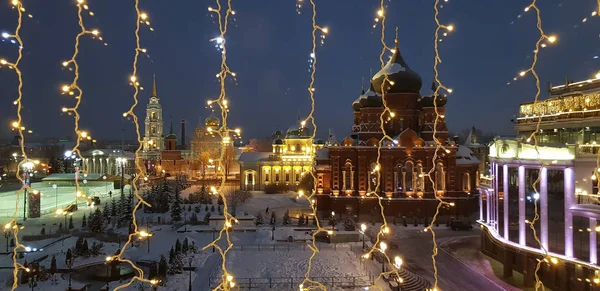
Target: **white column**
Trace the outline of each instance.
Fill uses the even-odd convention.
[[[504,226],[503,224],[504,230],[504,238],[509,241],[509,204],[508,177],[509,173],[508,169],[508,165],[503,165],[503,190],[504,198],[503,196],[504,212],[503,211],[504,219]]]
[[[575,203],[574,190],[575,186],[573,167],[568,167],[564,169],[564,203],[565,225],[565,256],[569,257],[573,257],[573,219],[572,214],[570,208]]]
[[[545,167],[540,168],[540,201],[539,205],[540,209],[540,221],[541,243],[543,247],[547,252],[549,246],[548,241],[548,192],[547,177],[547,173],[548,169]]]
[[[595,230],[596,229],[596,225],[597,223],[595,218],[590,218],[589,221],[589,228],[591,229],[589,239],[589,247],[590,263],[593,264],[597,264],[597,234]]]
[[[518,184],[519,202],[518,200],[519,206],[518,210],[519,216],[519,244],[525,246],[526,244],[526,226],[525,222],[526,218],[525,207],[525,170],[524,166],[518,166],[518,178],[519,186]]]
[[[494,212],[494,227],[497,233],[499,230],[499,183],[498,179],[495,179],[495,186],[496,190],[494,193],[494,208],[493,206]],[[495,174],[498,178],[499,177],[498,170],[498,164],[494,163],[495,170]]]

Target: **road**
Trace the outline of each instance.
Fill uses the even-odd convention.
[[[454,232],[448,229],[441,228],[436,231],[438,246],[438,254],[436,258],[438,273],[438,286],[441,290],[448,291],[452,290],[461,291],[477,291],[481,290],[492,291],[503,291],[504,289],[489,279],[476,272],[441,249],[440,250],[439,245],[445,241],[458,236],[471,236],[480,234],[478,229],[471,232]],[[430,233],[422,232],[413,227],[413,230],[407,230],[401,237],[394,239],[399,246],[397,250],[390,250],[389,255],[393,256],[400,255],[408,265],[415,268],[417,273],[426,277],[433,285],[434,270],[431,257],[433,245]]]
[[[75,186],[62,186],[55,189],[46,183],[40,183],[33,183],[31,186],[32,189],[42,192],[40,209],[42,214],[54,212],[58,208],[62,208],[74,202],[76,190]],[[12,217],[15,210],[16,198],[17,191],[5,191],[0,193],[0,217]],[[114,190],[108,182],[107,185],[97,186],[81,186],[80,191],[89,196],[98,196],[103,199],[108,197],[108,191],[112,191],[114,196],[114,194],[119,195],[119,190]],[[18,216],[22,216],[23,212],[23,195],[21,195],[19,201],[19,210],[17,214]]]

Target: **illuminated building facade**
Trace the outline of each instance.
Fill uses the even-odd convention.
[[[595,138],[600,118],[596,112],[600,109],[599,80],[593,80],[557,86],[550,89],[551,98],[534,104],[528,103],[520,105],[520,115],[515,126],[519,137],[515,139],[496,139],[489,147],[490,176],[483,179],[480,188],[480,221],[482,228],[482,251],[504,264],[504,277],[511,277],[514,270],[524,274],[524,286],[534,287],[534,273],[538,260],[544,260],[544,249],[550,254],[537,273],[546,286],[554,290],[594,290],[599,287],[598,248],[597,233],[600,229],[598,222],[600,218],[600,204],[598,200],[597,142]],[[541,116],[539,141],[537,149],[530,136]],[[529,221],[534,218],[536,205],[540,216],[534,227],[540,242],[536,240]]]
[[[145,128],[143,140],[143,155],[146,160],[156,160],[160,159],[160,151],[164,150],[164,143],[163,126],[164,126],[162,114],[162,107],[157,96],[156,81],[154,77],[152,94],[146,107]]]
[[[316,169],[318,198],[317,207],[323,213],[335,212],[355,215],[380,213],[379,206],[375,193],[383,199],[386,215],[397,215],[433,217],[438,202],[436,196],[455,204],[454,209],[442,209],[442,215],[468,216],[476,211],[479,161],[468,147],[459,145],[448,139],[448,132],[445,121],[445,107],[447,100],[446,95],[430,96],[421,96],[420,92],[422,85],[421,77],[407,65],[397,45],[389,62],[372,78],[369,91],[363,93],[352,104],[354,119],[352,134],[339,142],[335,141],[318,155]],[[383,141],[380,152],[381,157],[377,165],[378,147],[384,133],[391,138]],[[384,90],[385,102],[391,111],[381,116],[384,111],[382,85]],[[434,130],[436,139],[443,143],[443,148],[438,148],[434,139]],[[437,91],[434,84],[432,91]],[[431,179],[426,175],[431,172]]]
[[[265,185],[277,185],[288,186],[293,189],[298,185],[305,175],[307,175],[312,169],[317,152],[321,150],[325,145],[322,140],[313,140],[311,132],[302,121],[299,127],[290,127],[284,135],[280,130],[273,134],[273,148],[272,152],[242,152],[238,160],[241,175],[240,180],[241,188],[249,190],[264,190]]]

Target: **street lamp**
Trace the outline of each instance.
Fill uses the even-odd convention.
[[[146,231],[141,231],[140,234],[140,239],[147,238],[148,246],[148,253],[150,253],[150,238],[153,234]]]
[[[57,184],[52,184],[52,188],[56,189],[55,190],[55,208],[58,208],[58,188]]]
[[[387,244],[384,242],[380,242],[380,250],[383,255],[385,254],[385,250],[387,249]],[[385,272],[385,261],[383,257],[382,258],[382,272]]]
[[[191,276],[192,266],[192,262],[194,258],[194,256],[193,255],[188,258],[189,270],[189,291],[192,291],[192,285]]]
[[[400,269],[401,265],[403,264],[403,260],[398,256],[395,256],[394,261],[394,266],[399,269]]]
[[[6,253],[10,252],[9,251],[9,239],[11,235],[11,232],[9,231],[11,228],[11,224],[9,223],[4,226],[4,236],[6,239]]]
[[[157,286],[160,282],[160,280],[153,279],[151,280],[150,281],[150,282],[154,291],[158,290],[157,289]]]
[[[107,178],[105,174],[102,178],[105,182],[105,191],[108,195],[108,190],[107,185],[108,187],[108,183],[107,180],[106,182]]]
[[[362,239],[362,247],[364,251],[365,248],[365,232],[367,228],[366,224],[362,223],[360,227],[361,227]]]

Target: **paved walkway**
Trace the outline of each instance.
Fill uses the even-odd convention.
[[[202,267],[196,268],[195,272],[197,276],[193,282],[193,286],[192,290],[196,290],[200,291],[207,290],[211,290],[209,287],[209,281],[210,277],[217,273],[217,269],[221,266],[221,257],[218,253],[214,253],[207,259]]]

